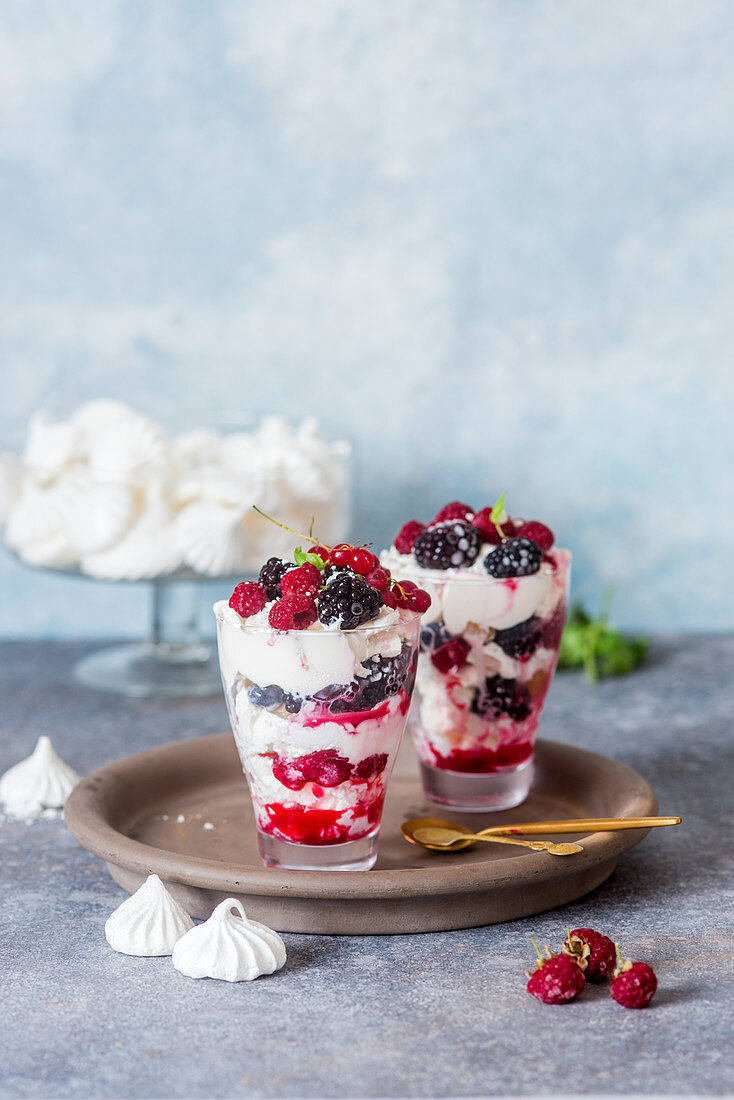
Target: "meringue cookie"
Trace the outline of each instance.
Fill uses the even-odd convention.
[[[23,478],[22,469],[16,457],[8,452],[0,452],[0,525],[6,522],[20,495]]]
[[[76,456],[78,441],[78,432],[73,424],[66,422],[55,422],[46,410],[38,410],[32,414],[29,421],[27,441],[22,457],[23,463],[43,476],[55,475],[71,463]]]
[[[104,430],[93,434],[88,441],[86,455],[90,468],[110,478],[118,477],[124,479],[145,467],[161,465],[166,458],[169,447],[168,435],[159,424],[129,410],[128,415],[105,426]]]
[[[189,504],[179,513],[175,524],[178,541],[185,563],[201,574],[215,577],[236,573],[248,549],[249,540],[243,522],[246,510],[242,507],[235,507],[203,500]]]
[[[59,809],[63,807],[70,792],[80,779],[79,775],[57,755],[48,736],[41,736],[32,755],[12,767],[0,777],[0,799],[9,815],[21,818],[35,817],[47,809]]]
[[[176,540],[171,508],[167,501],[164,487],[160,484],[154,484],[148,493],[139,518],[120,540],[104,551],[83,555],[80,561],[83,571],[101,579],[120,580],[137,580],[148,579],[172,573],[182,565],[183,557]]]
[[[136,494],[132,488],[118,482],[102,482],[80,475],[71,483],[69,496],[71,504],[67,519],[68,542],[73,549],[76,557],[105,550],[120,539],[131,524],[136,511]]]
[[[5,531],[6,542],[11,549],[24,556],[24,552],[35,544],[41,544],[56,536],[63,536],[71,502],[66,484],[62,482],[43,488],[31,478],[27,478],[21,489],[18,499],[10,514]]]
[[[247,918],[243,906],[238,900],[230,898],[219,904],[207,921],[188,932],[179,940],[174,949],[172,959],[174,967],[187,977],[198,978],[208,977],[232,982],[253,980],[262,975],[272,973],[282,967],[286,960],[286,949],[281,937],[274,931],[259,922]]]
[[[151,874],[140,888],[122,903],[105,922],[105,934],[107,941],[114,950],[125,954],[139,956],[162,956],[171,954],[178,940],[194,927],[193,920],[168,891],[157,874]]]

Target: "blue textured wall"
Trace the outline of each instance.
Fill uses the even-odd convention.
[[[425,517],[449,497],[484,503],[506,488],[515,511],[549,520],[576,555],[576,591],[596,598],[608,581],[617,583],[616,619],[628,625],[658,628],[734,626],[730,558],[734,541],[731,359],[734,340],[734,9],[730,3],[620,0],[589,5],[578,0],[454,0],[182,2],[30,0],[0,6],[0,125],[2,438],[16,444],[29,411],[42,404],[64,414],[90,395],[120,396],[173,427],[220,418],[222,407],[316,415],[356,440],[360,466],[359,535],[384,542],[406,515]],[[1,630],[7,633],[134,633],[141,628],[144,598],[110,587],[37,576],[2,558]]]

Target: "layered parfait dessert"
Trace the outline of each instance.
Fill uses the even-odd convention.
[[[368,548],[343,545],[332,548],[315,545],[307,553],[297,548],[292,562],[272,557],[261,568],[258,581],[238,583],[229,600],[215,603],[221,673],[231,724],[254,806],[262,861],[267,865],[300,868],[365,869],[374,863],[386,786],[403,733],[415,681],[419,644],[420,614],[430,605],[430,597],[414,583],[397,584]]]
[[[427,525],[414,520],[407,522],[380,561],[398,578],[415,582],[430,593],[431,603],[423,618],[417,685],[418,711],[411,723],[427,795],[433,801],[470,811],[510,808],[525,800],[531,783],[534,740],[540,714],[556,664],[566,610],[571,553],[555,546],[553,532],[543,523],[509,517],[502,498],[495,506],[476,511],[460,501],[445,506]]]

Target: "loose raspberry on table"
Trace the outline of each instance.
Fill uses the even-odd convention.
[[[318,611],[319,620],[326,626],[338,622],[340,629],[347,630],[353,629],[377,617],[384,602],[383,594],[369,584],[364,577],[345,571],[337,574],[329,580],[320,597]]]
[[[322,576],[320,570],[311,563],[307,562],[283,574],[280,583],[282,596],[299,595],[306,595],[313,598],[318,592],[322,583]]]
[[[564,1004],[576,998],[583,990],[585,983],[584,974],[574,959],[567,955],[552,955],[546,945],[547,958],[539,957],[536,965],[537,969],[533,973],[525,972],[529,979],[527,985],[527,991],[543,1003],[555,1005]]]
[[[457,521],[452,521],[430,528],[419,535],[414,544],[413,553],[418,564],[425,568],[445,569],[469,566],[476,560],[482,545],[482,537],[479,531],[469,523]]]
[[[256,582],[241,582],[235,588],[229,600],[229,606],[237,612],[241,617],[246,618],[256,614],[262,610],[267,602],[267,595],[263,586]]]
[[[276,557],[271,557],[261,568],[258,580],[265,590],[268,600],[278,599],[282,595],[281,586],[281,579],[286,572],[295,568],[295,562],[286,562]]]
[[[474,513],[474,509],[471,506],[459,501],[453,501],[444,506],[436,515],[431,523],[436,524],[457,519],[462,520],[471,519]]]
[[[508,539],[487,554],[484,560],[485,570],[492,576],[499,579],[505,579],[526,576],[536,573],[540,568],[542,560],[542,552],[535,542],[525,537]]]
[[[533,541],[539,546],[542,551],[550,551],[554,544],[554,535],[551,529],[545,525],[537,521],[529,521],[522,524],[515,533],[519,537],[524,537]]]
[[[425,525],[416,520],[410,520],[402,527],[395,540],[395,547],[398,552],[402,554],[410,554],[417,537],[426,529]]]
[[[306,629],[316,620],[317,616],[316,606],[312,599],[305,595],[296,594],[285,596],[275,602],[271,608],[268,617],[270,626],[277,630],[284,631],[295,629],[299,630]]]
[[[576,928],[568,934],[562,946],[562,952],[573,958],[583,970],[586,978],[593,981],[600,981],[612,974],[616,964],[616,948],[614,942],[608,937],[590,928]]]
[[[634,1009],[642,1009],[649,1005],[657,989],[657,978],[652,968],[647,963],[626,961],[616,968],[610,988],[610,994],[615,1001],[624,1007]]]

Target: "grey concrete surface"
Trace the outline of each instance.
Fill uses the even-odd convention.
[[[166,959],[137,959],[115,954],[104,941],[103,922],[124,896],[99,861],[77,846],[61,822],[0,823],[2,890],[0,897],[0,1095],[6,1097],[386,1097],[566,1093],[722,1094],[734,1091],[733,769],[734,636],[660,638],[644,672],[592,688],[577,674],[559,676],[550,694],[541,733],[610,754],[638,769],[659,791],[661,811],[683,815],[684,826],[655,833],[621,861],[613,877],[593,895],[563,909],[514,923],[466,931],[409,937],[353,938],[287,935],[288,964],[273,977],[236,985],[183,978]],[[83,645],[7,643],[0,646],[0,771],[29,753],[39,733],[49,733],[61,754],[82,773],[142,747],[225,728],[225,711],[221,702],[131,702],[74,686],[69,672]],[[661,984],[653,1006],[642,1012],[626,1011],[612,1002],[605,987],[588,987],[580,1000],[564,1007],[543,1006],[526,994],[523,971],[533,957],[529,936],[558,945],[567,925],[593,924],[617,939],[626,953],[654,964]]]

